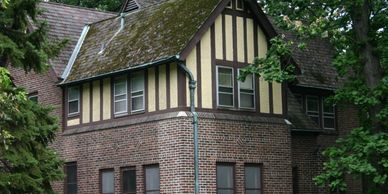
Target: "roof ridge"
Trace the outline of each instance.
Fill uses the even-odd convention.
[[[39,3],[45,4],[49,4],[61,6],[73,8],[85,10],[95,12],[105,13],[108,14],[117,15],[117,12],[113,12],[109,11],[101,10],[90,8],[84,7],[73,5],[66,4],[62,3],[53,2],[49,1],[42,1]]]

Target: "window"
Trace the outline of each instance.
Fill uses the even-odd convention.
[[[144,74],[143,72],[140,72],[132,74],[131,79],[131,104],[132,102],[131,108],[131,112],[135,112],[144,111]]]
[[[222,163],[224,164],[217,164],[216,174],[217,194],[234,194],[234,165],[232,164],[228,164]]]
[[[159,194],[160,192],[160,178],[159,165],[152,165],[150,166],[146,166],[145,169],[145,190],[146,194]]]
[[[231,1],[227,4],[227,8],[233,9],[232,8],[232,1]]]
[[[72,162],[70,163],[66,163],[65,166],[65,194],[77,194],[77,164],[76,162]]]
[[[73,115],[79,113],[80,103],[80,89],[77,85],[76,87],[69,87],[68,90],[68,115]]]
[[[236,9],[239,10],[243,10],[243,1],[241,0],[236,0]]]
[[[127,100],[127,80],[125,77],[121,77],[121,78],[116,79],[114,83],[114,113],[115,115],[119,115],[126,114],[127,112],[127,105],[128,107]]]
[[[132,167],[128,168],[123,168],[122,171],[122,193],[125,194],[136,194],[136,171],[135,167]]]
[[[319,118],[319,98],[316,96],[306,96],[306,114],[314,121],[319,125],[320,125]]]
[[[248,194],[261,194],[262,190],[261,179],[261,169],[259,165],[245,165],[245,193]]]
[[[217,69],[217,86],[218,104],[219,106],[228,107],[233,107],[234,105],[234,83],[233,85],[234,79],[233,72],[233,68],[223,67],[218,66]]]
[[[28,95],[28,99],[36,103],[38,103],[38,94],[39,93],[36,92],[32,93]]]
[[[328,129],[334,129],[335,127],[335,108],[332,104],[325,102],[325,99],[322,100],[323,114],[323,128]]]
[[[113,194],[114,192],[114,170],[112,169],[108,169],[104,170],[101,170],[100,173],[101,182],[100,183],[101,189],[101,193],[104,194]]]
[[[254,92],[255,90],[254,75],[250,74],[248,75],[247,75],[245,80],[244,82],[238,81],[239,87],[239,108],[255,109],[255,96]],[[240,74],[240,69],[239,71],[239,76]]]

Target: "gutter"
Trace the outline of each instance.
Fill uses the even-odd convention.
[[[69,75],[73,65],[83,43],[90,28],[90,25],[85,25],[82,32],[80,37],[73,52],[65,69],[62,75],[61,74],[62,81],[63,79],[62,83],[67,79],[68,75]]]
[[[190,100],[190,110],[193,116],[193,120],[192,125],[193,123],[194,143],[194,162],[195,182],[195,194],[199,194],[199,167],[198,140],[198,115],[196,111],[195,110],[195,105],[194,94],[196,87],[196,82],[192,73],[187,67],[184,63],[178,63],[179,67],[184,71],[189,79]],[[178,55],[176,59],[179,59]]]
[[[117,75],[125,73],[125,72],[137,70],[159,65],[171,62],[176,62],[177,60],[176,56],[172,56],[174,57],[169,57],[161,59],[157,61],[146,63],[139,65],[134,66],[136,67],[131,67],[124,69],[110,72],[97,75],[86,78],[82,78],[80,79],[67,82],[64,81],[57,85],[60,86],[64,86],[71,85],[87,81],[90,81],[100,79],[104,77]]]

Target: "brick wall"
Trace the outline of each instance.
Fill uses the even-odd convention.
[[[62,136],[62,155],[69,162],[76,161],[78,166],[78,185],[79,193],[99,193],[99,169],[115,168],[115,192],[120,193],[120,167],[135,166],[137,171],[137,193],[144,193],[143,176],[143,166],[150,164],[159,164],[161,177],[161,193],[194,193],[194,172],[192,122],[190,117],[181,117],[133,125],[126,127]],[[265,193],[291,193],[292,186],[291,173],[291,163],[290,138],[288,128],[283,124],[275,124],[253,123],[202,118],[199,125],[200,135],[200,180],[202,193],[216,193],[216,162],[235,162],[236,177],[236,193],[242,193],[244,189],[244,163],[259,163],[263,165],[263,185]],[[56,188],[61,192],[63,185]]]
[[[298,183],[296,187],[297,193],[301,194],[320,193],[331,193],[326,189],[317,187],[312,179],[322,171],[324,159],[321,154],[323,150],[329,146],[334,145],[336,139],[345,135],[352,129],[358,125],[357,113],[356,109],[348,106],[339,106],[337,112],[337,121],[338,125],[337,130],[331,133],[321,134],[300,134],[302,133],[292,135],[292,163],[293,167],[297,167],[297,171]],[[347,193],[354,194],[362,193],[360,181],[350,177],[347,177],[348,190]]]

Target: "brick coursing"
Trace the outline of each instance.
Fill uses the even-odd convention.
[[[324,159],[321,154],[324,149],[330,146],[333,146],[338,137],[342,137],[350,132],[350,130],[358,126],[357,113],[356,109],[354,107],[346,106],[339,106],[337,113],[337,123],[338,125],[337,130],[331,133],[317,135],[315,134],[292,134],[292,163],[293,167],[297,167],[297,173],[298,181],[297,190],[299,194],[303,194],[320,193],[318,194],[330,193],[328,190],[320,188],[314,184],[313,178],[318,175],[322,171]],[[347,177],[348,190],[347,193],[354,194],[362,193],[361,181],[351,177]]]

